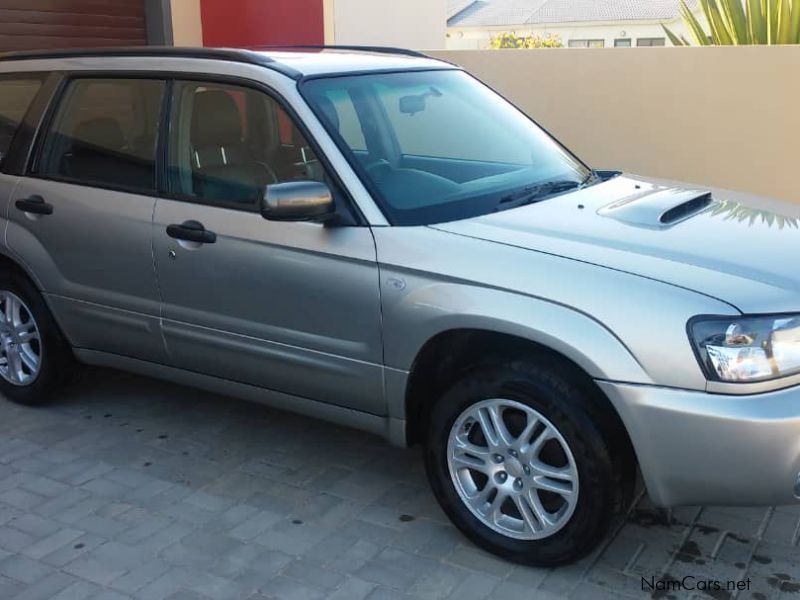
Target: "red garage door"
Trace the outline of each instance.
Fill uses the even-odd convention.
[[[146,32],[144,0],[0,0],[0,51],[7,51],[77,47],[142,45],[146,43]]]

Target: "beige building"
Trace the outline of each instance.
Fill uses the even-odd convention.
[[[489,46],[491,38],[508,31],[520,36],[559,36],[566,47],[614,47],[671,45],[662,27],[663,23],[678,35],[687,35],[687,30],[680,16],[678,0],[448,0],[446,48],[451,49],[483,49]],[[688,0],[695,10],[699,10],[698,0]]]

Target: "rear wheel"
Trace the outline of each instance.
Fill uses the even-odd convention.
[[[592,415],[591,398],[555,365],[542,366],[517,360],[503,365],[479,368],[462,377],[436,402],[429,420],[425,455],[428,476],[438,501],[454,523],[469,539],[489,551],[519,563],[546,566],[572,561],[593,549],[606,531],[617,501],[617,481],[603,431]]]
[[[72,357],[44,300],[38,290],[26,279],[4,272],[0,277],[0,391],[6,397],[18,403],[31,405],[46,402],[65,380],[73,364]]]

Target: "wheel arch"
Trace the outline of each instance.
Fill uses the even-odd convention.
[[[6,269],[17,275],[28,279],[36,288],[40,292],[44,291],[41,282],[24,262],[13,256],[4,248],[0,248],[0,269]]]
[[[419,426],[425,422],[425,416],[438,396],[463,372],[473,367],[522,358],[552,362],[559,364],[578,380],[585,389],[607,404],[607,408],[620,418],[609,399],[603,394],[586,368],[564,353],[540,341],[496,330],[466,327],[449,329],[436,334],[426,341],[417,354],[409,372],[405,390],[405,415],[407,423],[407,440],[409,444],[419,441]]]
[[[442,331],[429,339],[416,356],[407,380],[405,399],[406,421],[406,444],[410,446],[422,442],[431,410],[444,391],[469,369],[519,359],[552,365],[557,368],[592,399],[593,413],[591,417],[599,420],[604,430],[608,432],[608,443],[619,464],[621,482],[628,488],[622,496],[630,496],[636,479],[637,458],[630,436],[615,406],[583,367],[566,355],[540,342],[517,335],[484,329],[461,328]]]
[[[0,248],[0,271],[7,270],[16,276],[28,280],[41,295],[44,302],[51,314],[61,336],[65,340],[69,341],[64,328],[46,293],[41,281],[23,261],[9,253],[7,248]]]

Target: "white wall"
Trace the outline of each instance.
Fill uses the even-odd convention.
[[[393,46],[417,49],[443,49],[445,45],[446,13],[445,0],[326,0],[326,12],[333,15],[333,27],[326,26],[326,42],[348,45],[364,45]]]

